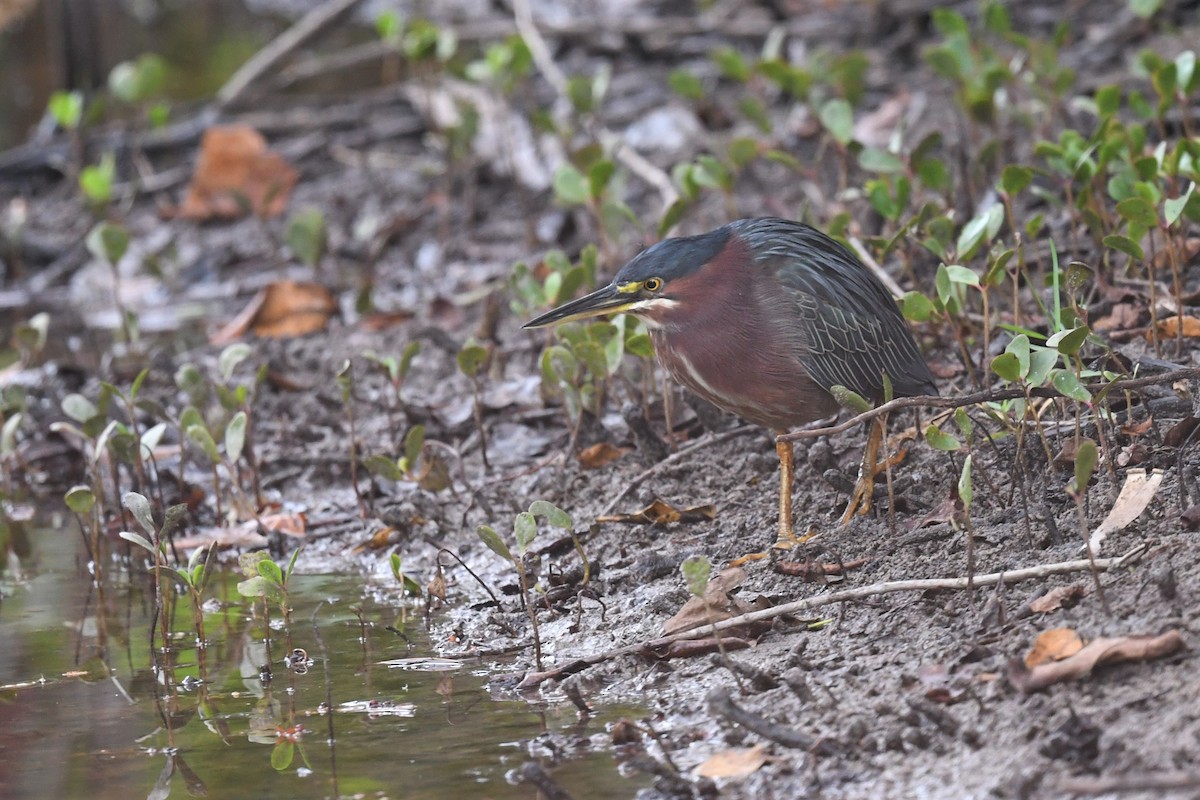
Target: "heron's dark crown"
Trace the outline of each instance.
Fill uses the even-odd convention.
[[[670,238],[657,243],[638,254],[621,269],[614,278],[614,283],[640,282],[652,277],[660,278],[667,282],[693,274],[719,254],[728,242],[732,232],[731,225],[727,225],[710,232],[694,236]]]

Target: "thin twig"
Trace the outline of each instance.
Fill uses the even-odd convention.
[[[260,50],[238,69],[217,93],[216,106],[222,109],[227,108],[242,97],[252,84],[274,69],[281,61],[296,51],[311,38],[335,23],[362,0],[328,0],[310,11],[294,24]]]
[[[883,414],[899,409],[920,407],[950,409],[990,402],[1021,398],[1026,396],[1056,398],[1066,396],[1050,386],[1004,389],[989,389],[958,397],[918,396],[896,398],[838,424],[821,428],[796,431],[778,436],[776,441],[785,442],[838,434]],[[1185,368],[1148,376],[1089,384],[1085,388],[1093,395],[1106,391],[1125,391],[1153,385],[1173,383],[1177,381],[1200,379],[1200,368]]]
[[[675,642],[709,636],[714,629],[718,631],[797,614],[830,604],[863,600],[885,594],[910,591],[959,590],[997,585],[1003,582],[1006,586],[1021,581],[1092,570],[1093,564],[1087,559],[1038,565],[1026,568],[978,575],[949,578],[904,580],[884,582],[808,598],[732,617],[716,623],[590,655],[568,662],[555,669],[526,675],[520,685],[522,689],[536,687],[546,680],[558,679],[619,657],[666,646]],[[1134,562],[1142,556],[1146,548],[1141,544],[1120,557],[1095,560],[1095,568],[1099,571],[1110,571]]]

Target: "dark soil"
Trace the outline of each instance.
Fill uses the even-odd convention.
[[[655,379],[616,382],[602,417],[588,419],[572,444],[561,410],[540,395],[538,357],[547,334],[522,331],[504,287],[513,265],[558,246],[573,254],[598,237],[589,216],[556,208],[549,193],[522,186],[480,157],[447,171],[444,151],[426,131],[403,90],[320,102],[326,110],[359,102],[361,119],[271,136],[302,173],[289,207],[317,206],[327,215],[331,254],[316,273],[286,261],[279,220],[199,224],[160,217],[159,201],[179,202],[180,188],[138,199],[124,215],[137,243],[163,253],[164,272],[130,297],[147,328],[192,313],[212,330],[242,308],[258,287],[282,274],[322,281],[336,292],[343,313],[324,332],[290,340],[252,339],[251,367],[268,364],[271,374],[253,408],[263,492],[310,519],[302,570],[356,569],[386,577],[390,550],[423,582],[436,575],[439,547],[457,554],[501,598],[499,609],[461,566],[442,555],[448,589],[431,624],[445,656],[477,655],[488,663],[515,652],[514,680],[496,678],[498,692],[535,667],[527,618],[519,605],[515,573],[479,541],[475,527],[487,523],[508,538],[515,515],[540,498],[569,512],[591,573],[586,585],[571,539],[544,526],[533,547],[551,606],[538,612],[545,668],[655,637],[689,597],[678,566],[687,556],[706,555],[717,568],[774,542],[778,466],[768,434],[673,395],[673,449],[695,448],[657,468],[620,413]],[[621,751],[662,776],[651,796],[876,798],[1053,797],[1116,792],[1092,781],[1110,780],[1132,797],[1168,797],[1152,781],[1200,775],[1200,675],[1190,649],[1200,617],[1200,555],[1180,513],[1195,502],[1196,450],[1163,444],[1163,436],[1192,410],[1170,385],[1147,389],[1139,402],[1156,402],[1152,428],[1135,440],[1107,425],[1110,453],[1138,443],[1141,469],[1166,471],[1156,498],[1143,515],[1104,541],[1104,557],[1146,546],[1139,562],[1101,577],[1111,612],[1105,612],[1087,571],[978,589],[881,594],[743,632],[749,649],[668,659],[632,654],[592,666],[570,679],[588,701],[632,698],[648,707],[656,736]],[[871,515],[838,524],[866,437],[856,429],[797,448],[796,525],[819,534],[795,551],[748,564],[738,597],[763,606],[891,580],[966,576],[968,541],[962,518],[935,513],[953,499],[964,458],[915,442],[894,472],[894,527],[882,497]],[[72,185],[45,171],[0,173],[0,194],[27,200],[30,219],[21,275],[9,260],[5,317],[53,310],[52,339],[45,365],[21,374],[33,398],[26,477],[57,491],[77,480],[77,461],[48,430],[67,391],[96,395],[98,377],[126,386],[143,364],[152,367],[145,389],[175,413],[183,406],[172,377],[184,361],[215,375],[219,348],[162,337],[150,353],[96,357],[97,316],[110,309],[111,283],[79,244],[91,221]],[[793,4],[766,4],[802,15],[811,47],[864,50],[870,61],[864,110],[906,91],[914,98],[908,140],[939,129],[950,170],[965,169],[982,137],[958,120],[950,87],[932,74],[919,55],[931,33],[928,2]],[[980,436],[973,450],[975,572],[985,573],[1084,558],[1069,465],[1047,464],[1040,447],[1026,448],[1020,464],[1010,439],[990,444]],[[1134,82],[1129,66],[1140,48],[1156,48],[1165,58],[1200,40],[1195,4],[1172,4],[1178,32],[1137,21],[1123,2],[1009,4],[1018,30],[1044,36],[1061,20],[1070,30],[1060,60],[1078,71],[1077,95],[1106,82]],[[680,37],[668,48],[650,36],[564,37],[553,55],[572,74],[609,62],[614,70],[603,123],[620,131],[659,106],[680,106],[665,90],[668,71],[682,64],[713,73],[707,52],[726,42],[755,53],[762,39],[706,33]],[[866,236],[882,225],[862,201],[836,194],[836,159],[795,119],[780,144],[812,169],[804,180],[780,166],[759,164],[738,183],[738,215],[779,214],[822,221],[846,209]],[[1041,630],[1073,627],[1084,638],[1182,632],[1186,648],[1164,659],[1099,667],[1084,678],[1026,694],[1009,682],[1009,660],[1024,658]],[[350,429],[335,374],[350,360],[358,453],[399,455],[408,425],[420,423],[451,451],[452,489],[432,493],[413,483],[360,480],[363,514],[350,481]],[[664,169],[730,134],[737,90],[723,83],[683,153],[648,153]],[[456,352],[472,334],[495,348],[483,388],[488,468],[472,415],[472,387],[456,368]],[[973,391],[946,330],[931,326],[915,332],[948,397]],[[614,509],[634,512],[658,497],[678,507],[714,504],[714,520],[663,525],[592,523]],[[768,761],[748,777],[714,783],[693,773],[714,752],[765,743]],[[388,415],[389,387],[363,353],[399,354],[408,342],[421,341],[394,428]],[[1086,527],[1105,519],[1128,469],[1103,463],[1085,498]],[[356,312],[354,298],[372,273],[374,305],[412,318],[378,332]],[[777,731],[769,739],[714,711],[708,696],[717,688]],[[373,267],[353,228],[370,214],[396,227]],[[700,233],[730,219],[722,199],[714,196],[689,212],[675,233]],[[851,565],[826,585],[779,571],[780,561]],[[644,220],[657,220],[659,197],[634,177],[627,179],[624,199]],[[1074,606],[1032,614],[1030,600],[1072,583],[1084,589]],[[612,464],[585,470],[574,453],[599,441],[630,449]],[[999,135],[1005,158],[1029,160],[1035,134],[1014,128]],[[601,267],[605,279],[654,234],[631,232]],[[384,524],[397,531],[384,550],[353,550]],[[189,160],[192,148],[150,154],[159,170]],[[1050,439],[1056,453],[1074,434],[1072,413],[1061,407],[1062,429]],[[534,107],[551,102],[552,91],[538,81],[519,101]],[[650,429],[665,439],[662,400],[649,397]],[[927,254],[914,265],[928,292],[936,262]],[[797,749],[778,731],[807,733],[819,743]],[[551,681],[534,691],[566,703],[561,684]],[[196,511],[195,525],[214,525],[211,499]],[[964,189],[956,201],[969,218],[979,199]],[[263,103],[323,111],[309,98]],[[908,412],[891,418],[893,435],[916,423]],[[1170,355],[1179,364],[1196,365],[1194,349]],[[1056,131],[1065,121],[1048,119],[1036,126]],[[1176,796],[1197,797],[1194,781]]]

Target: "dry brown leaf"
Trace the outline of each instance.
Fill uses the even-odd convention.
[[[1082,640],[1074,630],[1069,628],[1056,628],[1044,631],[1039,634],[1031,651],[1025,656],[1024,665],[1031,669],[1037,666],[1066,658],[1080,651],[1083,646]]]
[[[705,589],[703,597],[691,597],[672,618],[666,621],[662,628],[662,635],[669,635],[676,632],[705,625],[731,617],[734,612],[739,613],[750,607],[729,594],[746,580],[746,572],[736,566],[721,571],[710,579]]]
[[[1088,546],[1094,555],[1098,553],[1100,545],[1109,534],[1122,530],[1137,518],[1143,512],[1155,495],[1163,479],[1163,470],[1154,468],[1149,474],[1143,469],[1129,469],[1120,493],[1106,517],[1090,536]]]
[[[767,759],[765,745],[760,744],[750,748],[733,748],[719,752],[711,756],[696,768],[696,775],[712,779],[735,779],[747,777],[763,766]]]
[[[271,283],[266,288],[266,297],[254,321],[253,330],[258,336],[270,338],[291,338],[322,330],[330,317],[337,309],[336,301],[327,288],[316,283],[285,280]]]
[[[1073,584],[1057,587],[1029,603],[1029,608],[1032,613],[1043,614],[1058,610],[1064,606],[1068,607],[1086,594],[1086,588],[1081,584]]]
[[[237,218],[249,212],[262,217],[278,217],[285,209],[299,175],[280,154],[268,150],[266,141],[262,135],[248,126],[211,127],[204,134],[195,170],[185,198],[178,211],[179,216],[192,219]]]
[[[1195,338],[1200,337],[1200,319],[1189,316],[1172,316],[1165,319],[1159,320],[1156,327],[1159,337],[1175,337],[1179,335],[1180,328],[1182,327],[1182,336],[1186,338]],[[1148,341],[1153,341],[1152,332],[1147,332],[1146,337]]]
[[[1131,303],[1115,303],[1107,316],[1098,319],[1092,324],[1092,328],[1097,331],[1108,332],[1116,330],[1127,330],[1138,327],[1145,306]]]
[[[1200,418],[1194,417],[1186,417],[1170,428],[1164,436],[1164,446],[1171,448],[1177,448],[1183,445],[1192,435],[1200,424]]]
[[[1011,683],[1023,692],[1033,692],[1059,682],[1078,679],[1087,676],[1097,664],[1154,659],[1174,653],[1184,645],[1179,631],[1172,630],[1158,636],[1102,637],[1094,640],[1068,658],[1030,668],[1019,659],[1010,660],[1008,677]]]
[[[404,311],[382,312],[377,311],[363,316],[358,324],[364,331],[375,332],[384,331],[411,320],[414,316],[413,312]]]
[[[173,545],[184,550],[212,545],[221,548],[236,548],[253,549],[265,547],[269,544],[267,537],[259,532],[257,522],[253,520],[247,520],[234,526],[226,527],[211,527],[197,529],[194,534],[176,539]]]
[[[322,330],[337,307],[336,300],[325,287],[315,283],[285,280],[271,283],[258,292],[246,307],[210,337],[210,344],[226,345],[238,340],[252,329],[256,335],[269,338],[291,338]]]
[[[714,519],[716,515],[716,507],[709,504],[682,509],[678,509],[663,500],[656,498],[647,507],[635,512],[604,515],[597,517],[596,521],[635,524],[666,524],[676,522],[694,522]]]
[[[1120,427],[1120,431],[1123,435],[1133,437],[1138,437],[1143,435],[1149,431],[1153,424],[1153,415],[1149,415],[1146,419],[1139,421],[1126,423]]]
[[[578,454],[577,458],[583,469],[597,469],[617,460],[630,451],[630,448],[619,448],[607,442],[599,442],[585,449]]]
[[[259,521],[266,530],[298,538],[304,537],[307,529],[307,519],[305,513],[277,513],[260,516]]]
[[[398,542],[400,537],[400,533],[395,527],[387,526],[378,529],[371,534],[368,539],[354,546],[351,552],[356,554],[361,553],[367,550],[380,550],[390,546]]]

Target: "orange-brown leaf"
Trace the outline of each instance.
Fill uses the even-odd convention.
[[[195,170],[185,198],[178,212],[180,216],[191,219],[236,218],[249,213],[265,217],[279,216],[285,210],[292,190],[298,178],[298,173],[282,156],[269,150],[262,135],[248,126],[236,125],[210,128],[205,132]]]
[[[1031,669],[1039,665],[1066,658],[1080,651],[1083,646],[1082,640],[1074,630],[1069,628],[1058,628],[1045,631],[1038,635],[1033,648],[1025,657],[1024,664]]]
[[[578,454],[577,458],[583,469],[597,469],[617,460],[628,452],[630,448],[619,448],[607,442],[600,442],[585,449]]]
[[[764,765],[767,759],[765,746],[760,744],[749,748],[734,748],[715,753],[696,768],[696,775],[712,779],[732,779],[743,778],[752,774]]]

